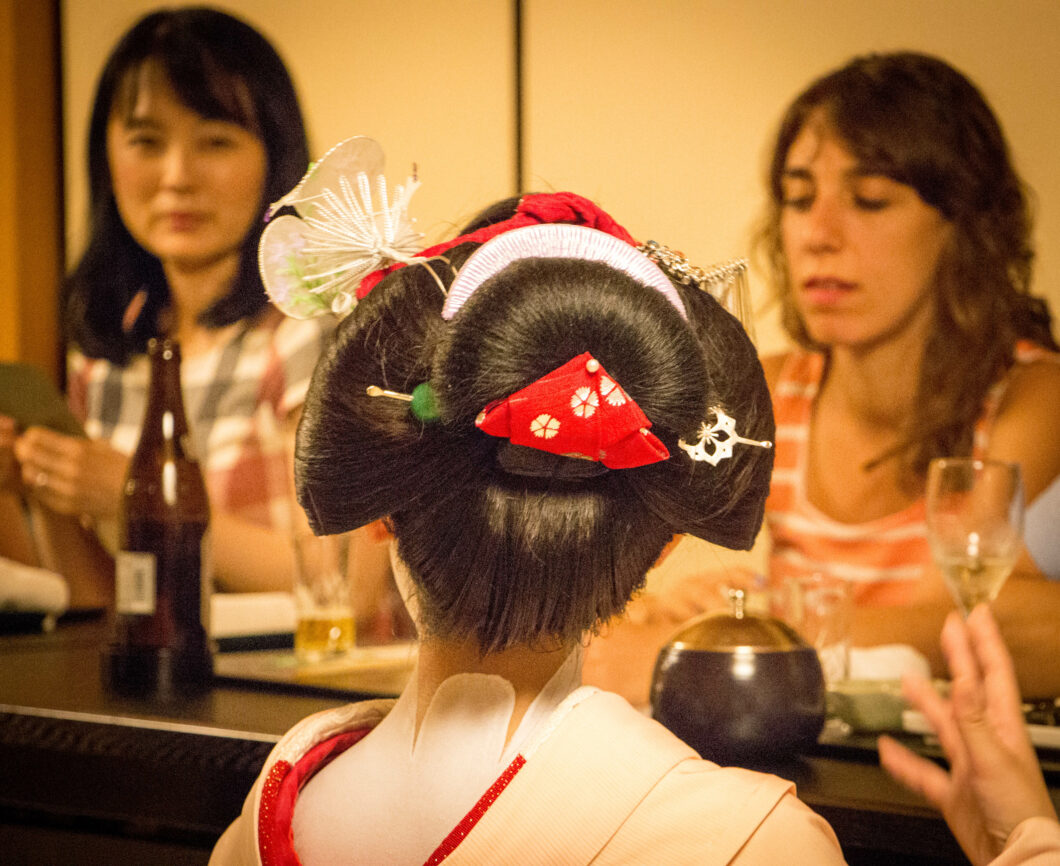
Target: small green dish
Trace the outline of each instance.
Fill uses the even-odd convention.
[[[826,702],[828,716],[841,719],[855,732],[898,731],[902,730],[902,713],[908,706],[901,693],[901,683],[897,680],[844,680],[828,686]]]

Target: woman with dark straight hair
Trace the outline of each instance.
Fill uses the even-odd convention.
[[[297,96],[284,63],[269,42],[245,22],[215,9],[190,7],[150,13],[137,23],[113,49],[97,84],[89,128],[87,155],[90,186],[90,221],[88,245],[66,283],[64,312],[68,338],[88,355],[120,364],[145,351],[147,339],[160,335],[159,314],[171,301],[162,259],[140,244],[136,226],[128,225],[115,189],[113,155],[108,149],[108,130],[116,119],[126,127],[145,130],[138,144],[146,149],[157,144],[146,137],[151,130],[136,114],[153,87],[168,88],[168,96],[203,120],[235,126],[257,141],[265,156],[264,174],[252,210],[257,211],[239,240],[238,266],[225,294],[213,300],[201,313],[203,324],[216,329],[254,317],[267,307],[257,263],[257,248],[262,229],[265,205],[279,198],[305,171],[309,161],[306,135]],[[143,312],[131,323],[122,320],[130,302],[143,288],[147,290]],[[219,138],[210,145],[218,150],[225,145]]]
[[[692,533],[729,547],[747,548],[759,528],[772,462],[770,399],[753,346],[739,323],[708,292],[672,279],[609,215],[578,195],[560,193],[505,200],[487,210],[460,237],[419,253],[356,276],[340,291],[360,295],[314,374],[296,444],[296,489],[316,533],[340,533],[384,518],[391,532],[394,569],[419,632],[417,665],[400,699],[358,703],[305,719],[277,744],[239,818],[216,847],[211,863],[589,863],[773,863],[782,855],[815,864],[843,862],[833,834],[782,779],[713,765],[616,695],[580,685],[583,646],[600,625],[621,612],[676,533]],[[302,256],[325,227],[318,218],[313,225],[264,235],[262,262],[286,261],[281,277],[325,272],[338,282],[342,262]],[[298,307],[297,279],[280,292],[282,305]],[[328,194],[310,179],[304,194],[310,201],[332,201]],[[401,235],[388,211],[388,235]],[[332,189],[354,190],[355,176]]]
[[[62,307],[68,346],[68,396],[88,435],[84,440],[33,427],[15,445],[24,481],[36,506],[50,519],[77,518],[111,548],[128,456],[137,444],[148,384],[147,341],[164,335],[180,343],[185,406],[210,493],[215,572],[219,588],[230,590],[290,588],[289,542],[283,531],[290,456],[285,453],[315,363],[331,329],[325,322],[287,320],[268,304],[256,260],[266,206],[295,184],[308,165],[306,135],[294,87],[279,54],[255,28],[230,15],[204,6],[152,11],[122,36],[106,63],[97,86],[89,130],[90,232],[87,246],[64,286]],[[74,601],[76,605],[106,602],[106,588],[98,586],[94,598]]]

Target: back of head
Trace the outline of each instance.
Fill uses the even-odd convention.
[[[468,241],[446,252],[446,259],[402,268],[384,278],[341,324],[332,347],[319,364],[308,396],[295,452],[298,495],[317,533],[339,532],[389,515],[400,553],[418,587],[423,626],[434,635],[473,637],[484,652],[554,640],[571,640],[622,610],[673,533],[689,532],[730,547],[749,548],[760,525],[772,464],[772,451],[741,445],[714,466],[691,459],[679,441],[695,442],[716,407],[734,418],[741,436],[771,440],[773,427],[769,396],[754,348],[739,323],[702,290],[674,284],[684,315],[665,294],[607,263],[573,258],[523,257],[483,281],[451,319],[443,318],[444,291],[480,244]],[[587,351],[644,413],[670,457],[634,468],[607,468],[599,463],[524,448],[477,428],[479,414]],[[366,396],[369,385],[406,393],[428,382],[440,408],[437,421],[419,421],[405,403]],[[488,216],[471,227],[489,226],[500,219]]]
[[[304,125],[295,89],[284,63],[272,45],[253,27],[232,15],[204,6],[157,10],[144,16],[125,34],[111,52],[97,85],[90,122],[87,154],[90,190],[90,235],[87,249],[66,286],[65,317],[69,337],[89,354],[123,363],[131,352],[142,352],[149,338],[157,335],[156,315],[168,302],[168,291],[159,261],[136,243],[123,224],[116,205],[107,150],[107,128],[113,116],[129,116],[147,79],[145,68],[156,67],[182,104],[205,118],[235,123],[260,139],[266,148],[267,166],[261,209],[291,188],[308,165],[308,150]],[[244,241],[240,269],[231,291],[204,312],[203,324],[219,328],[261,311],[267,302],[257,269],[256,255],[262,227],[255,224]],[[134,295],[144,287],[148,293],[145,309],[131,334],[121,332],[122,314]]]

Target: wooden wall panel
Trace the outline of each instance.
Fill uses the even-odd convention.
[[[58,380],[60,374],[56,312],[56,290],[63,270],[57,58],[58,4],[33,0],[0,0],[0,359],[33,361]]]

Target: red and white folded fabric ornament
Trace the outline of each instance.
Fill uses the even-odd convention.
[[[649,430],[651,422],[636,403],[589,352],[584,352],[509,397],[491,403],[476,417],[476,426],[487,434],[509,439],[512,443],[564,456],[596,461],[612,469],[634,468],[668,459],[670,455],[665,445]]]

